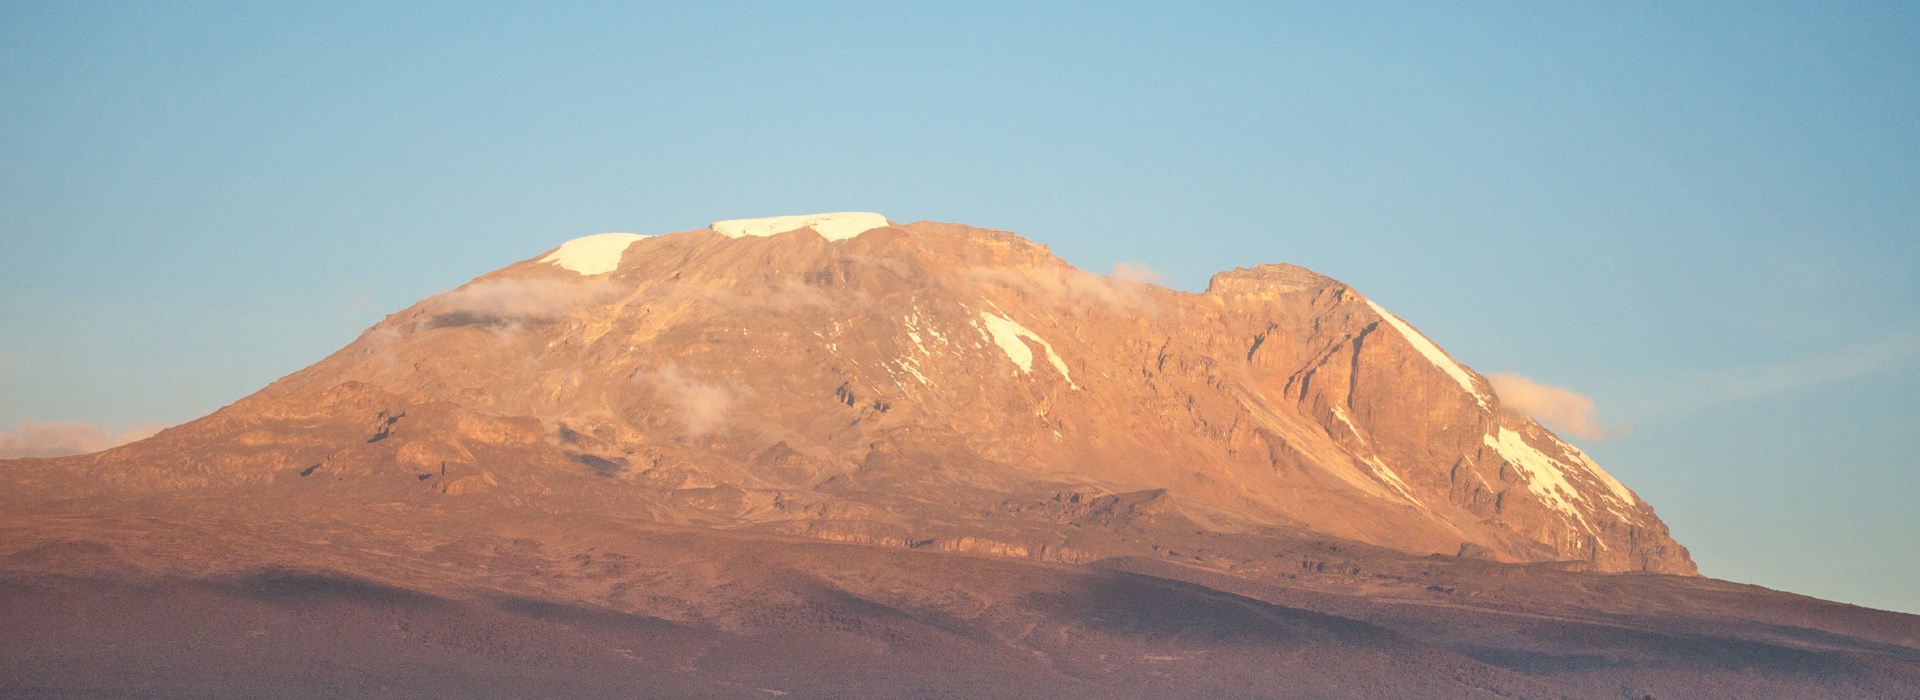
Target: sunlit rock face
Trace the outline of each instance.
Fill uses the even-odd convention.
[[[337,353],[208,418],[92,460],[128,466],[106,482],[192,488],[278,483],[347,490],[436,485],[448,496],[561,499],[580,508],[609,507],[669,523],[716,524],[816,537],[911,543],[937,529],[942,547],[1085,560],[1132,550],[1105,540],[1066,544],[1041,505],[1071,493],[1084,498],[1154,492],[1153,507],[1091,529],[1126,527],[1149,543],[1161,532],[1250,533],[1272,528],[1318,533],[1416,554],[1469,552],[1505,562],[1565,562],[1592,570],[1694,573],[1694,565],[1650,507],[1580,452],[1531,420],[1502,410],[1487,381],[1357,290],[1302,268],[1271,264],[1220,273],[1197,295],[1079,270],[1013,233],[933,222],[896,224],[877,214],[840,213],[722,221],[704,229],[658,235],[600,234],[575,240],[393,314]]]

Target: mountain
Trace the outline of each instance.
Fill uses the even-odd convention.
[[[0,652],[16,691],[133,687],[185,695],[463,692],[512,695],[532,686],[591,696],[646,687],[658,695],[980,695],[1340,697],[1395,695],[1541,697],[1649,689],[1687,697],[1756,697],[1920,687],[1920,626],[1912,619],[1704,579],[1649,505],[1570,444],[1502,403],[1486,380],[1352,287],[1296,266],[1264,265],[1220,273],[1198,294],[1082,271],[1010,232],[846,213],[727,221],[667,235],[602,234],[574,240],[389,316],[336,353],[206,417],[111,451],[62,459],[0,462],[9,502],[0,513],[0,606],[21,627],[80,645],[165,630],[197,639],[197,651],[129,645],[121,662],[76,660],[31,644]],[[228,678],[183,671],[211,666],[252,670]]]
[[[395,456],[401,472],[448,472],[450,489],[477,471],[507,476],[448,431],[371,397],[537,421],[516,437],[529,459],[607,477],[593,487],[645,502],[650,516],[667,522],[729,523],[823,536],[885,530],[907,538],[920,518],[1053,523],[1056,499],[1115,497],[1216,532],[1292,527],[1421,554],[1473,552],[1499,561],[1574,562],[1595,570],[1694,573],[1693,564],[1649,506],[1574,448],[1524,416],[1505,411],[1486,383],[1407,324],[1345,285],[1294,266],[1264,266],[1221,273],[1201,295],[1081,272],[1034,244],[1006,232],[842,214],[792,234],[766,235],[801,220],[722,222],[711,229],[651,237],[613,233],[577,240],[394,314],[332,356],[155,443],[102,455],[102,468],[156,489],[302,478],[317,485],[357,469],[305,429],[240,430],[353,386],[370,393],[363,408],[329,407],[327,415],[371,425],[342,437],[426,434]],[[289,444],[260,459],[256,439]]]

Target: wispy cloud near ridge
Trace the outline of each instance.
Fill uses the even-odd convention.
[[[506,278],[482,280],[436,297],[439,304],[436,315],[427,323],[433,327],[540,323],[560,318],[578,308],[607,301],[621,292],[621,288],[603,279]]]
[[[1027,293],[1035,294],[1050,303],[1076,304],[1091,303],[1125,313],[1141,313],[1154,311],[1155,301],[1149,288],[1164,278],[1149,266],[1137,263],[1119,263],[1114,266],[1112,275],[1097,275],[1069,267],[1005,266],[971,268],[966,273],[977,281],[1008,286]]]
[[[1605,440],[1610,433],[1597,420],[1595,403],[1592,398],[1565,388],[1541,383],[1516,373],[1497,373],[1486,376],[1504,408],[1531,416],[1556,433],[1585,440]]]

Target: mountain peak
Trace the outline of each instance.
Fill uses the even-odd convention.
[[[611,232],[582,237],[568,241],[540,260],[540,262],[551,263],[586,276],[601,275],[618,269],[625,251],[633,242],[650,237],[638,234]]]
[[[1246,268],[1236,268],[1218,273],[1211,278],[1207,291],[1211,294],[1288,293],[1341,285],[1337,281],[1301,266],[1284,263],[1275,264],[1269,263]]]
[[[739,238],[745,236],[764,237],[809,227],[828,241],[845,240],[874,229],[889,226],[890,222],[880,214],[868,212],[838,212],[716,221],[708,228],[732,238]]]

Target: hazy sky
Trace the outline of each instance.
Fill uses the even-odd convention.
[[[1920,610],[1920,192],[1920,3],[1799,3],[1212,4],[910,4],[522,3],[46,3],[0,2],[0,449],[53,438],[100,443],[206,414],[328,354],[386,313],[584,233],[684,231],[726,218],[858,209],[1016,230],[1087,270],[1143,262],[1177,288],[1202,289],[1212,272],[1262,262],[1296,262],[1353,284],[1483,373],[1514,373],[1594,400],[1585,448],[1655,507],[1709,575],[1889,609]]]

